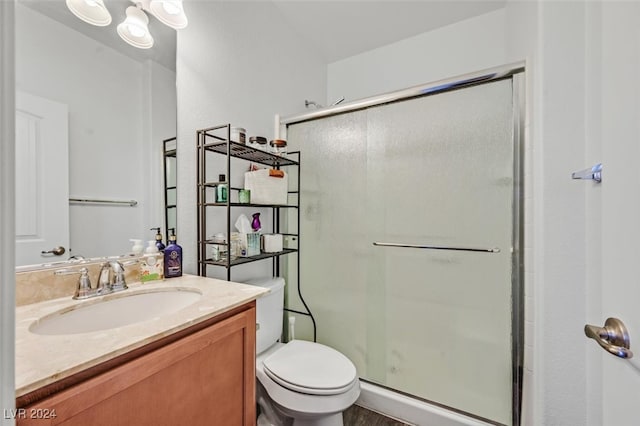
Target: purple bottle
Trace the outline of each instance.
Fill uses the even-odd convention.
[[[175,235],[175,228],[171,228],[172,235],[169,238],[169,243],[164,250],[164,278],[170,278],[182,276],[182,247],[177,244],[177,239]]]
[[[254,213],[253,215],[252,228],[254,232],[258,232],[261,228],[260,215],[260,213]]]

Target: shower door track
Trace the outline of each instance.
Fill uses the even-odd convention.
[[[423,85],[415,86],[405,89],[336,105],[306,113],[280,118],[280,124],[289,125],[359,110],[390,103],[446,92],[509,78],[516,74],[524,72],[525,68],[525,62],[518,62],[472,73]]]
[[[512,271],[511,283],[512,291],[512,398],[512,426],[521,425],[524,360],[524,287],[523,283],[524,257],[524,208],[523,179],[524,107],[525,88],[524,84],[525,61],[520,61],[504,65],[433,82],[375,96],[336,105],[306,113],[280,118],[280,127],[357,111],[378,106],[442,93],[507,79],[512,79],[514,129],[513,130],[514,156],[514,177],[513,210]]]

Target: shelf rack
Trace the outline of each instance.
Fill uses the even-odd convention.
[[[276,155],[256,149],[246,145],[231,141],[231,124],[226,124],[205,129],[197,130],[197,175],[198,271],[199,275],[206,276],[208,266],[226,267],[227,271],[227,280],[231,280],[231,268],[235,266],[266,259],[273,259],[274,275],[279,275],[279,266],[278,258],[283,255],[297,252],[298,248],[286,248],[282,251],[274,253],[261,253],[255,256],[231,258],[228,254],[224,260],[214,260],[207,256],[208,247],[213,244],[226,245],[229,253],[229,244],[231,233],[231,224],[232,208],[241,207],[269,208],[273,210],[273,232],[280,233],[280,209],[298,209],[297,219],[299,224],[299,196],[294,204],[275,204],[271,205],[250,203],[241,203],[232,201],[232,191],[237,191],[243,188],[231,186],[231,159],[236,158],[252,163],[256,163],[278,169],[289,166],[297,167],[297,189],[300,189],[300,151],[292,152],[286,157]],[[207,189],[212,188],[223,182],[207,179],[207,153],[213,153],[226,156],[226,183],[228,187],[228,194],[226,203],[213,202],[207,199]],[[209,207],[218,208],[226,208],[226,243],[221,243],[214,241],[207,236],[207,211]],[[295,238],[299,248],[299,234],[282,234]],[[289,192],[289,194],[299,194],[298,190]]]
[[[169,228],[174,228],[177,235],[177,227],[177,183],[175,173],[177,169],[177,137],[173,137],[168,139],[163,140],[163,161],[164,201],[164,217],[165,241],[169,241]],[[169,169],[174,169],[174,175],[170,176]]]
[[[300,199],[301,151],[289,152],[287,158],[259,150],[246,145],[231,141],[231,124],[226,124],[205,129],[197,130],[197,212],[198,234],[198,275],[207,276],[207,267],[211,266],[227,268],[227,280],[231,280],[231,270],[234,266],[267,259],[272,259],[273,276],[280,276],[280,257],[292,253],[298,253],[296,260],[297,288],[298,296],[306,311],[300,311],[284,308],[285,311],[308,316],[313,324],[313,342],[317,340],[317,328],[315,319],[302,295],[300,284],[300,256],[298,252],[300,245],[300,234],[280,233],[280,211],[284,209],[296,209],[297,231],[300,232]],[[273,212],[272,231],[295,239],[298,249],[288,248],[276,253],[263,253],[249,257],[238,257],[232,260],[229,255],[223,260],[214,260],[207,257],[207,246],[214,244],[223,245],[207,238],[207,208],[226,208],[226,225],[227,253],[230,247],[228,243],[231,235],[231,209],[238,207],[272,208]],[[297,167],[297,183],[296,190],[287,192],[295,197],[296,204],[270,205],[233,202],[231,191],[238,191],[243,188],[231,186],[231,158],[239,159],[279,169],[283,167]],[[226,171],[228,194],[226,203],[210,202],[207,198],[207,189],[211,189],[221,182],[207,180],[207,152],[226,156]]]

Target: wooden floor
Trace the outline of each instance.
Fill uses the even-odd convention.
[[[356,405],[353,405],[343,413],[344,426],[409,426],[409,425],[384,416]]]

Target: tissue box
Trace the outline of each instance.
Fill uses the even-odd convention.
[[[287,204],[288,182],[288,175],[284,172],[284,177],[270,177],[268,169],[261,169],[256,171],[246,172],[245,175],[244,189],[251,190],[251,202],[254,204],[271,204],[282,205]]]
[[[258,255],[261,253],[260,248],[260,234],[256,232],[254,233],[232,233],[232,239],[237,235],[238,243],[238,256],[243,257],[248,257]]]
[[[262,250],[267,253],[272,253],[279,252],[283,250],[283,234],[263,234],[262,237]]]

